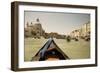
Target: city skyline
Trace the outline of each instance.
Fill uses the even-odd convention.
[[[39,18],[41,24],[43,29],[47,32],[49,33],[52,32],[57,32],[57,33],[66,35],[70,33],[72,30],[79,29],[81,26],[89,21],[90,21],[90,14],[86,14],[80,13],[82,14],[76,13],[59,13],[55,12],[57,13],[51,12],[37,12],[29,11],[25,11],[25,27],[28,21],[30,25],[32,21],[33,25],[35,23],[37,18]]]

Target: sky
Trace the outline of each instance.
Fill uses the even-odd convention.
[[[54,12],[41,12],[29,11],[25,11],[25,27],[27,22],[30,24],[32,23],[30,22],[35,23],[37,18],[39,18],[41,24],[43,29],[46,30],[44,31],[48,33],[51,32],[56,32],[60,34],[66,35],[73,31],[73,30],[81,28],[81,26],[89,21],[90,21],[90,14],[76,13],[68,13]]]

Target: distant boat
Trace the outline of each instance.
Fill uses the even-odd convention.
[[[52,60],[65,60],[70,58],[57,46],[53,39],[54,38],[50,38],[45,44],[37,53],[32,59],[32,61],[37,60],[35,61],[39,61]]]

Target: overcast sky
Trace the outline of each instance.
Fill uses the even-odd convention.
[[[29,11],[25,11],[25,25],[28,21],[30,25],[31,22],[35,23],[37,18],[39,18],[40,22],[42,25],[43,29],[47,32],[57,32],[57,33],[66,35],[70,33],[72,31],[76,29],[79,29],[83,24],[88,22],[89,20],[90,22],[90,14],[81,14],[77,13],[79,14],[75,13],[61,13],[47,12],[39,12]]]

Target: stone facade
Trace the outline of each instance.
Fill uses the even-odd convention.
[[[35,23],[30,22],[32,23],[31,24],[27,23],[25,29],[25,37],[27,37],[40,38],[42,35],[43,37],[43,35],[45,32],[42,27],[41,22],[40,24],[39,19],[37,19]]]
[[[70,36],[73,38],[81,38],[90,37],[90,31],[91,33],[90,28],[90,22],[86,23],[81,26],[81,28],[75,30],[70,33]]]
[[[78,29],[79,30],[75,30],[70,33],[70,36],[73,38],[78,37],[76,38],[80,37],[80,30]]]
[[[86,36],[90,36],[90,22],[89,22],[85,24],[84,23],[81,29],[81,36],[85,37]]]

